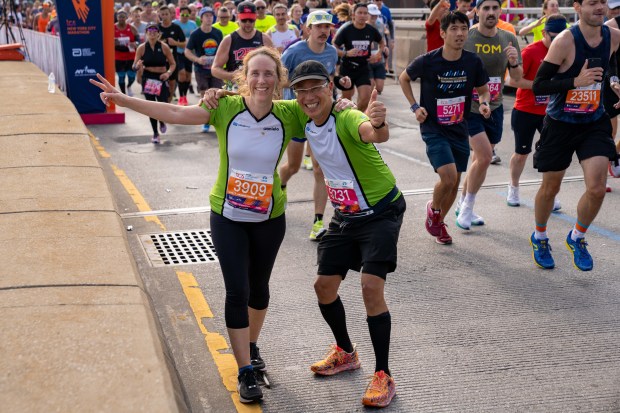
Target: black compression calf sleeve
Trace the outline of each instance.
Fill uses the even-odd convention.
[[[538,70],[534,80],[532,90],[535,95],[548,95],[558,93],[566,92],[574,88],[574,78],[558,79],[552,79],[557,73],[560,66],[546,61],[543,61]]]
[[[382,370],[390,376],[389,365],[389,350],[391,330],[391,316],[389,311],[375,316],[368,316],[367,320],[369,331],[375,354],[376,362],[375,373]]]
[[[346,323],[346,316],[344,307],[339,296],[334,302],[327,304],[323,304],[319,303],[320,310],[323,317],[332,330],[338,346],[348,353],[353,352],[353,347],[348,334]]]

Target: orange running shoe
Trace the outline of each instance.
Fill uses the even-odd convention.
[[[343,371],[357,369],[361,367],[361,363],[359,360],[355,344],[353,344],[353,351],[349,354],[335,344],[331,345],[331,350],[327,355],[325,359],[313,364],[310,368],[316,374],[328,376],[336,374]]]
[[[370,382],[362,399],[362,403],[367,406],[380,407],[385,407],[389,405],[396,393],[394,379],[382,370],[373,375],[371,382]]]

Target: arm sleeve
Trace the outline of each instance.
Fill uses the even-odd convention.
[[[608,69],[608,75],[609,77],[614,76],[618,76],[618,74],[617,55],[618,51],[614,52],[616,53],[612,53],[612,57],[611,57]]]
[[[536,76],[533,82],[533,93],[537,95],[545,95],[565,92],[574,88],[574,78],[558,79],[552,79],[557,73],[560,66],[546,61],[543,61],[537,72]]]
[[[394,24],[392,19],[390,18],[387,22],[388,29],[390,34],[390,38],[393,39],[395,38],[395,29]]]

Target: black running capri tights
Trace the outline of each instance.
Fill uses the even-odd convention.
[[[279,217],[258,223],[242,222],[233,221],[211,211],[210,220],[212,240],[218,257],[223,275],[226,290],[225,311],[225,321],[228,328],[237,329],[249,327],[248,307],[258,310],[267,309],[269,301],[269,281],[274,263],[285,233],[286,223],[284,214]]]

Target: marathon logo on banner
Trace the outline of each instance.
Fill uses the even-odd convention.
[[[104,73],[103,34],[101,4],[101,0],[64,0],[57,2],[57,9],[60,26],[60,37],[65,67],[67,86],[67,94],[70,99],[80,114],[104,113],[107,109],[99,97],[99,90],[89,83],[89,79],[96,78],[96,73]]]

